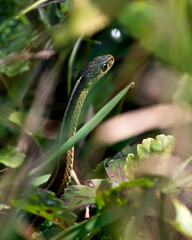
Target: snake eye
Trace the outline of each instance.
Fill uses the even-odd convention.
[[[102,66],[102,70],[105,71],[106,71],[108,67],[106,63],[105,62]]]

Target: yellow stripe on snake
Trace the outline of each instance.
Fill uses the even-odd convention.
[[[77,77],[76,83],[70,95],[67,106],[64,116],[63,121],[60,132],[60,143],[64,143],[66,141],[76,133],[79,118],[83,104],[91,88],[109,71],[112,66],[114,62],[114,57],[108,53],[107,55],[103,55],[95,58],[84,67]],[[71,175],[71,172],[73,168],[74,154],[74,146],[72,146],[57,162],[55,167],[50,177],[47,182],[43,186],[43,188],[55,192],[57,197],[61,197],[63,195],[65,190],[69,183]]]

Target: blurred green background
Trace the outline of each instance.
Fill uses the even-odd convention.
[[[0,166],[1,176],[0,191],[1,227],[5,226],[1,239],[33,239],[65,239],[190,239],[192,235],[190,225],[185,225],[185,221],[192,224],[191,213],[191,170],[191,143],[192,65],[192,35],[191,31],[192,11],[192,2],[187,0],[131,0],[59,0],[49,1],[44,0],[32,1],[0,0]],[[94,205],[89,220],[82,222],[85,210],[75,209],[76,222],[71,220],[74,203],[68,207],[65,219],[70,226],[66,231],[56,225],[45,225],[41,233],[36,235],[25,232],[26,225],[15,226],[15,222],[18,217],[17,210],[22,208],[28,211],[33,208],[30,198],[26,197],[26,191],[35,198],[33,182],[38,185],[46,179],[52,168],[51,156],[59,155],[57,148],[57,136],[70,92],[81,69],[92,59],[103,54],[112,54],[115,59],[115,64],[109,72],[90,92],[83,107],[78,128],[84,126],[98,111],[131,82],[135,82],[135,86],[126,94],[105,118],[107,125],[107,120],[117,118],[123,114],[129,119],[133,119],[122,124],[118,122],[108,130],[102,132],[95,130],[76,144],[75,170],[81,182],[95,178],[101,179],[106,178],[111,180],[111,174],[116,179],[123,178],[125,171],[118,164],[106,170],[108,162],[103,159],[118,159],[128,166],[133,159],[128,154],[127,163],[125,159],[128,153],[139,154],[133,146],[141,143],[144,138],[155,138],[159,134],[169,134],[174,136],[173,162],[169,165],[175,172],[167,173],[164,168],[161,173],[155,170],[159,166],[150,167],[150,156],[147,163],[148,171],[139,165],[140,173],[135,173],[137,167],[131,165],[131,172],[125,174],[136,177],[128,180],[125,176],[123,184],[111,182],[98,184],[95,192],[91,192],[86,204]],[[147,156],[153,152],[164,153],[165,149],[157,150],[160,144],[164,144],[168,140],[163,138],[156,149],[148,151]],[[18,205],[11,202],[18,197],[23,197],[27,203]],[[39,203],[45,198],[40,194],[36,200],[37,210],[41,209]],[[167,110],[151,110],[147,108],[161,106],[168,106]],[[82,195],[87,197],[89,190],[83,188]],[[149,174],[151,176],[141,181],[136,179]],[[70,193],[72,198],[77,196],[73,188]],[[164,187],[166,183],[170,188],[165,191]],[[181,175],[175,173],[177,168]],[[62,207],[58,204],[56,211]],[[53,195],[47,195],[51,200]],[[155,124],[151,124],[154,117]],[[137,125],[139,119],[141,124]]]

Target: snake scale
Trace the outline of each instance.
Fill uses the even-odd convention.
[[[70,95],[66,109],[64,115],[59,138],[60,143],[64,143],[66,141],[76,133],[79,118],[83,104],[90,90],[110,69],[113,65],[114,61],[114,57],[109,54],[106,55],[98,56],[88,63],[79,74],[76,81],[75,85]],[[43,186],[43,188],[55,192],[57,197],[61,197],[63,195],[65,190],[69,183],[71,175],[71,172],[73,168],[74,154],[74,145],[62,156],[57,162],[50,177],[47,182]]]

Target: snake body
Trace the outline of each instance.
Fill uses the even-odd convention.
[[[87,95],[90,90],[108,71],[112,66],[114,62],[114,57],[108,53],[107,55],[103,55],[95,58],[86,65],[77,77],[76,83],[70,95],[66,109],[65,114],[64,112],[63,122],[61,127],[59,139],[60,143],[64,143],[66,141],[76,133],[77,126],[82,107]],[[74,146],[72,146],[57,162],[55,167],[50,177],[43,187],[44,188],[55,192],[57,197],[61,197],[69,183],[71,175],[71,172],[73,168],[74,154]]]

